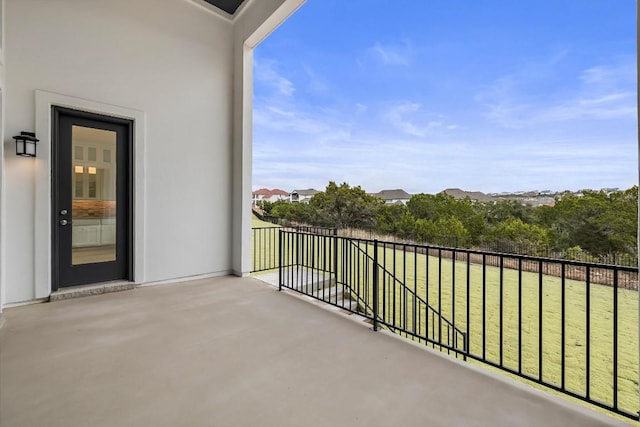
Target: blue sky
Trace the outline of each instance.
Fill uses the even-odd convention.
[[[451,187],[488,192],[531,190],[554,190],[613,187],[627,188],[638,183],[635,0],[310,0],[255,49],[253,186],[288,190],[308,188],[324,189],[329,180],[358,185],[370,192],[399,187],[411,193],[435,193]]]

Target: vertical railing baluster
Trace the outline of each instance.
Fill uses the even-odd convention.
[[[278,290],[282,292],[283,280],[283,253],[284,255],[283,246],[283,231],[279,229],[279,251],[278,255],[279,259],[279,264],[278,268],[279,272],[279,283]]]
[[[382,305],[382,318],[383,322],[387,322],[387,285],[388,275],[385,273],[383,273],[383,277],[382,284],[383,284],[382,295],[383,300]],[[386,242],[383,246],[383,251],[382,253],[383,257],[382,264],[385,272],[387,266],[386,259],[386,252],[387,254],[386,246]]]
[[[566,301],[566,288],[565,290],[566,282],[566,265],[563,261],[561,264],[561,389],[565,391],[565,379],[566,375],[565,368],[565,347],[566,335],[565,337],[566,329],[566,315],[565,311]]]
[[[378,241],[374,239],[373,270],[373,330],[378,332],[378,277],[379,273],[378,258]]]
[[[257,254],[259,250],[257,245],[256,238],[257,234],[259,233],[259,229],[253,229],[252,232],[252,253],[252,270],[254,271],[258,271],[259,267],[257,263]]]
[[[539,381],[542,381],[543,375],[543,261],[539,259],[538,274],[538,376]]]
[[[393,325],[397,327],[396,318],[397,320],[396,313],[396,307],[397,303],[396,298],[396,288],[397,286],[395,278],[397,277],[396,272],[396,245],[394,242],[393,247],[393,301]]]
[[[503,367],[503,298],[504,294],[503,290],[504,284],[504,256],[500,254],[499,261],[499,363],[500,367]]]
[[[426,304],[425,311],[425,335],[428,339],[429,335],[429,315],[428,317],[429,309],[429,249],[427,246],[425,257],[425,300]],[[432,326],[432,332],[433,330],[433,324]]]
[[[322,263],[322,275],[323,273],[322,282],[322,300],[326,302],[326,281],[327,273],[330,273],[328,265],[329,265],[328,259],[332,259],[331,253],[327,251],[332,247],[326,242],[328,238],[326,234],[322,234],[321,238],[322,240],[322,252],[323,256]],[[329,293],[329,302],[331,302],[331,293]],[[329,281],[331,281],[331,274],[329,274]],[[332,283],[329,283],[330,288]],[[337,297],[337,291],[336,294]],[[337,299],[336,302],[337,305]]]
[[[453,327],[455,327],[455,305],[456,275],[455,266],[456,268],[456,251],[452,249],[451,253],[452,257],[452,288],[451,292],[452,312],[452,317],[451,322]],[[455,330],[454,333],[455,336]],[[442,317],[442,312],[441,315]]]
[[[417,318],[416,320],[417,314],[417,280],[418,276],[417,269],[418,264],[417,255],[417,247],[415,246],[413,247],[414,253],[414,285],[412,314],[413,318],[413,332],[417,334]]]
[[[439,331],[438,337],[438,341],[441,345],[442,341],[442,249],[439,248],[438,251],[438,320],[439,326],[438,333]]]
[[[301,272],[302,277],[300,285],[301,293],[307,293],[307,290],[309,278],[308,273],[309,275],[308,262],[308,254],[309,250],[308,245],[308,236],[301,233],[302,245],[301,243],[302,251],[301,255],[302,257],[301,268],[300,272]]]
[[[522,374],[522,258],[518,258],[518,373]]]
[[[590,338],[591,320],[591,308],[590,293],[591,289],[590,282],[590,266],[586,266],[586,290],[585,294],[586,298],[586,329],[585,333],[586,359],[586,368],[585,372],[586,378],[586,387],[585,394],[587,399],[590,399],[590,360],[591,342]]]
[[[407,295],[406,282],[407,284],[406,275],[407,261],[406,257],[407,249],[406,243],[403,247],[402,255],[403,265],[403,274],[402,285],[403,283],[402,291],[403,295],[402,304],[402,311],[403,319],[402,326],[405,331],[407,328],[407,308],[408,304]]]
[[[613,274],[614,274],[613,279],[613,408],[617,410],[618,408],[618,308],[618,269],[614,269]]]
[[[486,361],[486,254],[483,253],[482,256],[482,359]]]
[[[465,352],[464,359],[466,362],[466,356],[470,349],[468,341],[469,339],[470,333],[470,275],[471,271],[470,262],[470,258],[471,254],[467,251],[466,258],[466,268],[467,272],[466,279],[466,331],[464,336],[464,340]]]
[[[338,232],[337,228],[333,228],[333,274],[335,282],[336,288],[337,290],[338,286],[338,237]]]

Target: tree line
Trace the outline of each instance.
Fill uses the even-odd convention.
[[[532,207],[513,200],[503,200],[492,202],[475,202],[468,199],[458,200],[444,193],[413,195],[406,205],[401,204],[387,205],[383,200],[368,194],[358,186],[352,187],[346,183],[339,185],[331,181],[324,191],[313,196],[309,203],[263,202],[261,207],[268,215],[290,221],[320,226],[364,229],[421,243],[460,247],[482,247],[488,244],[501,251],[501,246],[516,245],[532,248],[550,248],[555,251],[601,257],[613,254],[637,256],[638,187],[607,193],[603,191],[583,190],[580,195],[566,193],[556,198],[555,205]]]

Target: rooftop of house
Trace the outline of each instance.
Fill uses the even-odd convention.
[[[460,200],[467,198],[474,201],[483,202],[490,202],[496,199],[484,193],[477,191],[465,191],[458,188],[449,188],[441,192]]]
[[[311,196],[316,194],[320,192],[320,191],[313,189],[305,189],[303,190],[293,190],[291,194],[296,193],[299,195],[304,196]]]
[[[374,196],[386,200],[396,200],[405,199],[407,200],[411,198],[411,194],[407,193],[404,189],[387,189],[385,190],[381,190],[380,192],[372,194]]]

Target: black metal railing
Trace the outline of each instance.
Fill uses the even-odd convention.
[[[387,250],[383,251],[385,243],[376,241],[371,242],[351,239],[342,239],[342,244],[348,244],[343,252],[348,254],[345,261],[353,257],[352,252],[372,265],[373,270],[371,282],[379,286],[372,286],[373,308],[369,308],[372,312],[374,324],[374,331],[380,325],[408,338],[437,347],[441,350],[446,350],[466,359],[466,333],[458,328],[449,320],[440,314],[440,303],[436,309],[424,298],[418,294],[415,280],[412,287],[406,285],[406,264],[402,266],[402,277],[397,269],[396,262],[387,259]]]
[[[251,273],[265,272],[270,270],[274,271],[278,269],[279,265],[279,232],[283,226],[286,230],[323,235],[332,236],[337,234],[337,228],[290,224],[279,226],[275,225],[271,227],[256,227],[252,228],[252,264]]]
[[[260,227],[252,228],[252,273],[277,269],[279,261],[279,247],[278,247],[280,227],[272,226],[274,227]]]
[[[283,228],[278,231],[278,262],[280,287],[294,290],[366,317],[372,322],[374,329],[384,328],[467,360],[477,361],[632,419],[638,419],[638,268],[461,249],[323,235]]]
[[[634,246],[627,252],[612,252],[600,254],[592,254],[578,247],[563,249],[556,248],[547,244],[537,244],[529,242],[519,242],[508,239],[482,239],[478,241],[472,242],[467,238],[446,235],[432,236],[428,241],[420,240],[414,235],[409,235],[402,237],[378,234],[375,231],[349,228],[340,230],[339,234],[346,237],[362,238],[366,239],[400,243],[406,243],[462,249],[468,249],[480,251],[532,256],[546,258],[559,259],[600,264],[607,264],[634,267],[638,267],[638,257]]]

